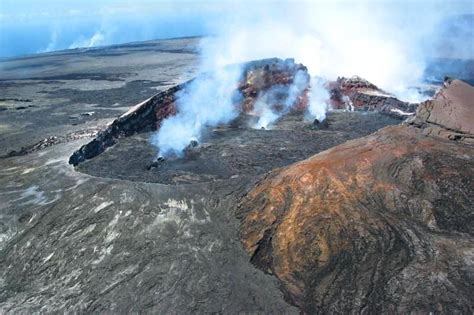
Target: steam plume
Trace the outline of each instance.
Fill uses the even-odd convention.
[[[340,76],[359,75],[403,100],[412,101],[421,101],[423,96],[414,88],[422,83],[427,60],[427,50],[436,38],[435,27],[452,13],[466,9],[466,5],[456,0],[453,6],[441,6],[442,2],[390,1],[374,1],[340,2],[315,1],[310,3],[293,2],[264,4],[246,3],[242,5],[232,2],[228,5],[233,8],[227,10],[218,21],[213,21],[209,28],[215,36],[203,40],[201,72],[209,71],[217,74],[217,79],[201,79],[194,82],[189,91],[178,97],[179,114],[166,120],[152,141],[160,150],[160,154],[179,154],[191,139],[199,139],[202,126],[227,122],[236,116],[232,106],[232,92],[240,75],[239,71],[218,70],[226,65],[270,57],[293,58],[307,67],[311,77],[308,113],[319,120],[324,119],[326,113],[328,93],[322,86],[323,80],[333,80]],[[259,96],[255,109],[261,115],[257,126],[268,126],[281,115],[270,107],[278,87]],[[296,79],[290,90],[296,93],[301,90]],[[294,101],[290,95],[284,103],[286,111]]]
[[[189,144],[191,140],[200,140],[202,128],[205,126],[214,126],[221,123],[225,123],[235,118],[237,114],[234,104],[234,99],[239,97],[236,91],[238,81],[241,74],[241,68],[237,65],[218,68],[211,75],[206,75],[194,81],[184,90],[177,95],[177,115],[168,118],[164,120],[158,133],[154,134],[151,140],[159,149],[159,156],[181,156],[183,151]]]
[[[259,129],[263,128],[268,129],[270,125],[278,119],[282,115],[286,114],[295,103],[297,99],[303,92],[307,88],[309,83],[307,75],[304,71],[300,70],[295,75],[292,83],[289,88],[279,85],[275,86],[264,92],[257,98],[255,105],[255,111],[259,117],[259,118],[254,128]],[[285,98],[281,101],[278,97],[283,94],[287,94]],[[276,109],[272,107],[277,104],[284,107]]]

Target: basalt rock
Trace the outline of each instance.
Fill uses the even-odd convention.
[[[404,119],[415,114],[417,104],[405,102],[401,101],[368,81],[357,76],[349,78],[339,77],[336,81],[328,83],[328,88],[330,92],[330,103],[333,108],[340,109],[347,109],[359,111],[377,111],[399,118]]]
[[[291,107],[291,111],[303,111],[307,108],[309,100],[310,78],[307,69],[304,65],[295,63],[294,59],[285,59],[272,58],[249,62],[242,65],[242,73],[241,78],[235,89],[241,97],[237,99],[235,105],[238,111],[255,115],[254,106],[259,97],[269,90],[273,89],[271,109],[275,112],[282,112],[286,110],[283,104],[289,95],[290,88],[294,82],[296,75],[301,75],[304,81],[304,86]],[[159,93],[147,100],[135,106],[126,113],[111,123],[105,130],[100,132],[91,142],[83,146],[70,157],[69,162],[75,166],[102,153],[105,149],[115,144],[118,138],[130,136],[137,133],[155,130],[159,129],[163,120],[170,116],[175,115],[179,109],[176,104],[178,92],[185,90],[192,80]],[[348,108],[360,111],[377,111],[398,118],[404,119],[414,113],[417,105],[403,102],[386,93],[367,81],[358,77],[348,78],[340,78],[336,81],[328,83],[327,87],[331,94],[330,104],[335,108]]]
[[[271,172],[242,199],[236,214],[241,220],[241,241],[251,260],[256,266],[280,279],[287,299],[307,314],[344,313],[426,313],[469,314],[474,312],[473,284],[474,280],[474,146],[468,141],[456,141],[438,134],[462,134],[465,139],[471,139],[474,122],[472,116],[474,87],[459,81],[448,82],[432,101],[426,102],[420,107],[414,120],[403,125],[386,127],[371,135],[342,144],[303,161]],[[435,133],[426,131],[435,127],[444,131]]]
[[[132,135],[136,133],[159,129],[162,121],[168,117],[176,114],[178,110],[176,105],[177,93],[186,89],[192,80],[159,93],[147,100],[133,107],[126,113],[114,121],[103,131],[98,133],[97,137],[87,144],[83,146],[70,157],[69,163],[75,166],[102,153],[105,149],[115,144],[118,138]],[[283,93],[282,98],[285,98],[286,91],[293,82],[296,74],[301,71],[309,83],[309,77],[306,67],[300,64],[296,64],[293,59],[283,60],[276,58],[248,62],[242,65],[242,73],[240,82],[236,85],[236,89],[243,97],[235,105],[239,111],[246,113],[252,112],[254,104],[261,93],[275,86],[281,86]],[[307,97],[308,87],[297,98],[294,107],[301,110],[307,107]],[[275,103],[275,110],[278,110],[279,103]]]
[[[30,153],[39,151],[49,147],[55,145],[81,139],[91,138],[97,135],[100,131],[100,129],[96,127],[97,128],[89,128],[82,130],[71,132],[63,136],[50,136],[43,139],[38,142],[28,146],[22,147],[19,151],[14,150],[10,152],[4,156],[0,156],[3,158],[7,157],[22,156]]]
[[[96,137],[90,142],[73,153],[69,159],[69,163],[75,166],[84,161],[92,158],[102,153],[107,148],[113,145],[118,138],[132,135],[138,132],[155,130],[165,118],[176,113],[175,98],[176,92],[182,89],[188,82],[159,93],[151,98],[133,107],[127,112],[114,121],[104,130],[98,133]]]

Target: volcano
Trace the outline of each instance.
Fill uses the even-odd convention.
[[[279,279],[287,301],[299,307],[304,313],[330,312],[420,312],[436,309],[442,312],[469,312],[472,306],[471,291],[464,284],[464,276],[471,280],[470,265],[465,259],[472,250],[473,203],[472,180],[474,172],[472,139],[474,88],[463,82],[449,79],[432,100],[419,105],[402,102],[362,78],[342,78],[326,84],[331,96],[330,102],[336,110],[329,112],[324,124],[314,123],[305,116],[309,85],[298,97],[295,106],[276,121],[270,130],[253,128],[255,117],[253,110],[258,95],[276,85],[289,86],[297,71],[307,68],[290,60],[271,59],[249,63],[238,87],[245,97],[238,104],[240,116],[228,124],[206,128],[202,142],[185,151],[184,157],[164,160],[148,171],[144,167],[154,153],[147,140],[163,119],[176,113],[173,96],[177,89],[185,89],[187,84],[165,92],[139,105],[116,121],[106,130],[71,156],[70,163],[79,164],[77,170],[91,175],[187,187],[186,197],[195,200],[209,195],[215,212],[233,212],[242,221],[239,229],[242,243],[254,265]]]
[[[330,97],[325,105],[330,108],[324,120],[308,115],[309,97],[312,87],[306,67],[293,61],[274,58],[243,63],[233,105],[237,114],[228,122],[203,126],[200,139],[191,139],[181,156],[165,156],[156,162],[157,150],[149,141],[160,129],[166,119],[180,114],[178,96],[200,77],[166,88],[136,105],[85,139],[70,135],[28,147],[4,159],[0,182],[5,202],[0,206],[9,222],[1,249],[0,307],[7,312],[35,312],[264,313],[307,314],[328,313],[472,313],[474,302],[472,298],[474,238],[474,196],[472,192],[474,174],[473,87],[459,80],[447,79],[429,101],[418,104],[404,102],[361,77],[343,78],[322,83]],[[269,91],[276,91],[268,107],[279,117],[262,129],[257,123],[260,117],[258,100]],[[289,108],[283,106],[298,73],[307,80]]]
[[[306,80],[306,85],[296,97],[289,112],[293,119],[285,117],[274,127],[281,130],[287,119],[300,122],[292,126],[287,126],[286,129],[299,129],[303,138],[311,139],[311,134],[305,135],[304,129],[316,129],[304,123],[304,111],[308,107],[309,75],[304,65],[295,63],[292,59],[283,60],[274,58],[250,62],[243,65],[243,73],[236,89],[241,95],[241,99],[234,104],[241,115],[226,126],[218,126],[215,131],[207,130],[207,136],[212,138],[211,134],[223,129],[251,129],[246,127],[253,126],[260,113],[255,113],[255,105],[261,94],[278,87],[278,95],[269,106],[276,112],[282,112],[281,102],[288,94],[297,73],[302,72]],[[95,139],[75,152],[69,159],[70,164],[77,165],[100,154],[107,148],[114,145],[117,139],[126,137],[145,132],[159,130],[162,120],[177,114],[176,95],[182,91],[186,91],[187,87],[198,78],[158,94],[148,100],[137,105],[112,123],[107,129],[99,133]],[[335,82],[327,82],[327,87],[331,94],[330,105],[336,109],[352,110],[385,114],[394,118],[404,119],[406,116],[413,115],[417,104],[410,104],[399,100],[361,78],[356,77],[350,79],[340,78]],[[377,118],[373,118],[373,123],[379,127],[387,123],[385,118],[378,123]]]

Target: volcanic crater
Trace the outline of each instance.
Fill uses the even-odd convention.
[[[303,113],[293,113],[283,117],[269,130],[256,129],[252,128],[249,121],[254,117],[240,117],[238,124],[226,125],[206,129],[202,140],[196,147],[188,148],[181,157],[170,158],[156,163],[155,167],[148,166],[156,154],[156,149],[149,142],[152,133],[147,132],[120,139],[116,144],[100,155],[79,165],[76,169],[90,175],[166,184],[182,184],[203,182],[240,177],[255,177],[276,168],[293,163],[348,140],[367,135],[385,126],[398,124],[400,120],[377,113],[341,112],[330,112],[325,126],[321,128],[306,119]]]
[[[108,125],[108,118],[93,125],[94,129],[60,133],[2,158],[1,188],[0,265],[0,309],[7,313],[108,313],[224,313],[233,314],[420,313],[473,314],[474,253],[473,130],[474,87],[458,80],[446,80],[431,100],[418,104],[405,103],[360,77],[342,78],[324,84],[331,108],[324,121],[313,121],[307,117],[309,85],[302,89],[290,109],[281,106],[297,73],[308,78],[306,67],[291,60],[267,59],[244,64],[242,77],[235,88],[241,96],[235,104],[236,119],[217,125],[205,126],[197,144],[192,142],[181,157],[168,157],[153,164],[158,150],[149,140],[163,125],[164,120],[180,113],[177,96],[199,78],[174,86],[170,83],[161,92],[134,107]],[[118,62],[133,61],[127,69],[132,72],[158,52],[133,58],[125,46],[73,55],[79,59],[108,53],[112,70]],[[280,117],[265,129],[256,128],[259,96],[276,86],[278,98],[271,107]],[[128,104],[137,102],[143,95],[133,91],[136,83],[107,91],[107,102]],[[142,76],[168,81],[182,73],[182,68],[168,72],[157,66]],[[162,49],[188,45],[189,39],[146,44]],[[35,141],[46,133],[39,124],[33,124],[26,138]],[[84,112],[84,104],[63,108],[68,115]],[[41,61],[65,58],[63,54],[37,58]],[[100,92],[87,93],[77,90],[73,96],[84,95],[93,98]],[[16,110],[3,118],[23,117]],[[16,143],[14,135],[1,143]],[[98,113],[80,118],[91,119]],[[53,93],[70,93],[65,89]]]
[[[187,147],[181,157],[165,158],[150,164],[157,151],[148,140],[165,119],[179,112],[175,95],[189,83],[162,93],[139,105],[116,121],[71,156],[70,161],[78,171],[96,176],[187,187],[185,198],[206,200],[207,208],[219,213],[231,211],[241,222],[239,229],[240,240],[254,265],[279,279],[286,300],[305,313],[398,312],[433,310],[462,313],[472,311],[472,297],[461,279],[465,277],[472,280],[472,264],[462,260],[466,252],[472,251],[473,196],[471,191],[473,168],[472,101],[474,89],[464,82],[448,79],[433,100],[418,104],[402,102],[362,78],[342,78],[326,84],[332,108],[324,121],[307,119],[309,84],[297,97],[292,108],[286,111],[277,102],[269,105],[281,116],[267,128],[255,128],[258,117],[254,107],[260,94],[277,85],[289,90],[298,70],[307,75],[306,68],[292,60],[267,59],[246,64],[244,74],[237,88],[243,96],[237,105],[240,115],[229,123],[205,127],[200,140]],[[457,249],[447,249],[444,244],[459,240]],[[431,293],[438,297],[433,300],[428,299]],[[441,296],[448,289],[447,300]],[[415,290],[423,293],[413,296]]]
[[[290,59],[284,60],[274,58],[250,62],[244,65],[244,72],[236,90],[242,95],[235,105],[240,114],[229,123],[203,127],[201,141],[195,146],[189,146],[180,157],[167,158],[151,164],[158,150],[150,144],[151,135],[158,130],[163,120],[177,113],[176,94],[187,87],[187,83],[159,94],[147,101],[140,104],[131,111],[118,119],[92,141],[71,155],[70,163],[78,165],[76,169],[81,172],[96,176],[175,185],[196,183],[245,177],[254,179],[275,168],[286,166],[351,139],[367,135],[385,126],[399,124],[404,117],[390,110],[394,108],[402,108],[405,112],[409,107],[414,112],[414,105],[401,102],[360,78],[339,80],[326,86],[335,95],[331,102],[337,102],[337,109],[328,113],[326,119],[322,122],[310,118],[307,113],[309,84],[302,90],[289,110],[283,111],[279,102],[284,99],[296,75],[300,71],[309,78],[306,68]],[[278,86],[279,98],[271,106],[275,112],[280,111],[280,117],[267,128],[256,128],[259,113],[255,113],[255,105],[259,95]],[[378,93],[371,108],[361,107],[349,108],[350,98],[341,99],[343,95],[360,97],[359,90],[383,92],[382,96]],[[349,88],[347,82],[351,82],[353,86]]]

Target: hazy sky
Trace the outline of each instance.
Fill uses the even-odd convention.
[[[161,38],[202,35],[207,34],[207,21],[214,19],[222,7],[218,2],[210,1],[205,3],[170,1],[150,1],[142,0],[138,1],[108,0],[50,0],[46,1],[24,0],[0,0],[0,57],[10,56],[72,48],[80,46],[94,46]]]
[[[236,12],[261,10],[264,14],[266,10],[280,11],[283,16],[287,12],[299,12],[295,9],[288,10],[284,7],[296,7],[300,1],[279,1],[271,0],[249,1],[243,5],[242,1],[222,0],[190,1],[156,0],[34,0],[0,0],[0,57],[13,56],[72,48],[105,45],[153,39],[188,36],[206,35],[214,32],[213,26],[222,24],[222,20]],[[460,13],[473,13],[473,1],[436,1],[447,5],[455,12],[457,6]],[[417,1],[405,0],[392,1],[368,0],[378,5],[393,5],[393,3],[425,3],[434,1],[422,0]],[[352,5],[360,1],[347,1],[348,5]],[[333,3],[329,0],[320,2]]]

